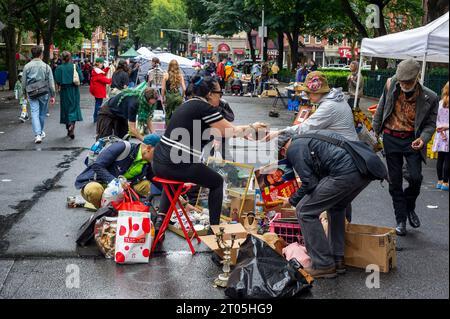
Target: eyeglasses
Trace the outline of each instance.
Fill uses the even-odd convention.
[[[220,94],[220,97],[222,97],[224,93],[222,92],[224,91],[211,91],[210,93],[216,94]]]

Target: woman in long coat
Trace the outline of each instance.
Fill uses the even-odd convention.
[[[62,53],[63,64],[57,67],[55,74],[55,81],[57,84],[57,88],[60,93],[60,103],[61,107],[60,114],[60,124],[66,124],[67,134],[71,139],[75,138],[74,132],[75,128],[75,123],[78,121],[83,121],[80,105],[80,92],[79,85],[74,84],[74,75],[75,69],[78,74],[80,84],[84,80],[83,75],[79,66],[75,65],[71,62],[71,54],[66,51]]]

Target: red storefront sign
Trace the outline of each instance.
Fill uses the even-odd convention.
[[[340,57],[343,58],[352,58],[352,56],[351,47],[339,47],[338,49]],[[359,55],[359,48],[355,48],[355,54],[358,55]]]
[[[234,54],[237,55],[245,55],[245,50],[243,49],[234,49]]]
[[[218,52],[221,53],[227,53],[231,51],[230,47],[225,43],[221,43],[223,44],[219,44],[218,48]]]

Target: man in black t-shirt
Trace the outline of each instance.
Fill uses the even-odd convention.
[[[97,139],[113,135],[123,138],[129,133],[138,139],[142,141],[144,137],[138,129],[136,123],[137,117],[140,112],[140,108],[148,108],[150,112],[146,121],[150,133],[154,132],[152,123],[153,111],[154,111],[158,96],[157,91],[151,88],[147,88],[145,91],[141,93],[137,91],[125,91],[110,99],[103,105],[99,112],[97,127]],[[140,105],[145,103],[148,105]]]

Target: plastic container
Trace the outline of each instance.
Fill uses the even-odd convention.
[[[271,233],[276,233],[280,237],[284,239],[288,244],[292,243],[297,242],[303,245],[304,244],[303,239],[302,233],[299,224],[297,220],[293,218],[281,218],[281,214],[277,213],[270,223],[269,229]]]

